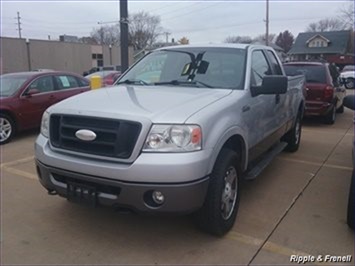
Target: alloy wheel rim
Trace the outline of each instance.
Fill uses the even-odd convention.
[[[295,131],[295,140],[296,144],[298,144],[300,140],[301,127],[300,124],[300,119],[297,119]]]
[[[12,127],[10,121],[5,118],[0,118],[0,142],[3,142],[7,140],[10,136],[12,131]]]
[[[237,172],[235,168],[236,167],[230,166],[226,172],[225,174],[224,181],[224,187],[222,192],[221,201],[221,213],[223,220],[227,220],[232,216],[237,197]]]

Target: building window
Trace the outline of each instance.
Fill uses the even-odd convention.
[[[98,66],[99,67],[104,65],[103,60],[103,54],[92,54],[92,57],[93,61],[96,61],[96,66]]]

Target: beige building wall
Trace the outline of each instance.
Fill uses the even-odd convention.
[[[0,37],[0,48],[1,70],[0,68],[1,73],[28,71],[29,69],[26,43],[26,39],[18,39],[12,38]]]
[[[91,45],[85,44],[74,43],[60,42],[37,40],[30,40],[30,48],[31,68],[34,69],[45,68],[63,71],[68,71],[77,73],[82,74],[86,70],[91,68]]]
[[[0,47],[1,45],[0,61],[2,66],[1,73],[5,73],[27,71],[37,69],[49,69],[73,72],[81,74],[95,66],[96,61],[92,59],[92,53],[103,54],[104,65],[111,65],[110,57],[112,60],[112,65],[121,65],[120,47],[118,46],[109,47],[108,45],[93,45],[78,43],[61,42],[57,41],[37,40],[30,39],[28,45],[24,39],[0,37]],[[129,63],[133,64],[133,48],[129,46]]]

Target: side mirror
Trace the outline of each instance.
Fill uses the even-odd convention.
[[[354,110],[355,110],[355,96],[353,95],[348,95],[344,98],[343,102],[343,105],[348,108]]]
[[[251,89],[252,96],[254,97],[258,95],[268,95],[285,94],[287,91],[288,83],[288,79],[286,76],[272,75],[268,75],[270,76],[265,76],[262,81],[262,85],[260,86],[252,86]]]
[[[30,96],[40,93],[40,91],[39,90],[35,88],[33,88],[29,89],[26,93],[26,96]]]

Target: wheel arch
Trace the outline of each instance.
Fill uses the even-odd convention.
[[[19,130],[18,120],[17,119],[14,113],[11,111],[7,109],[0,109],[0,113],[6,115],[10,117],[14,123],[14,128],[15,132]]]
[[[212,171],[218,156],[223,148],[227,148],[232,150],[238,153],[240,162],[240,167],[241,171],[245,171],[247,167],[248,158],[248,154],[247,141],[246,136],[241,132],[237,132],[233,130],[225,134],[220,140],[217,144],[214,149],[213,154],[209,168],[209,173],[213,172]]]

